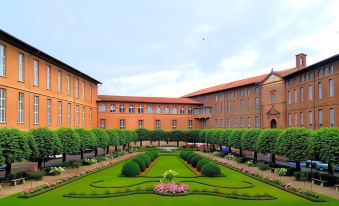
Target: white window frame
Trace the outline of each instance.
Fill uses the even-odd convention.
[[[141,114],[145,111],[144,110],[143,105],[139,104],[141,105],[138,105],[138,113]]]
[[[180,110],[180,114],[185,114],[185,107],[186,106],[182,105]]]
[[[110,112],[112,113],[116,112],[116,108],[115,104],[111,104],[110,107]]]
[[[172,109],[172,114],[177,114],[177,106],[173,106]]]
[[[79,79],[77,78],[75,78],[75,97],[78,98],[79,98]]]
[[[34,66],[33,70],[34,68],[33,72],[34,76],[33,81],[33,85],[35,86],[39,86],[39,61],[35,59],[33,61],[33,68]]]
[[[71,75],[69,74],[68,73],[66,77],[67,81],[67,95],[70,96],[71,96]]]
[[[119,121],[119,125],[120,129],[125,129],[125,120],[124,119],[120,119]]]
[[[47,125],[51,125],[52,119],[52,113],[51,115],[52,111],[52,101],[51,99],[47,99]]]
[[[188,129],[192,129],[193,127],[193,120],[188,120]]]
[[[322,109],[318,109],[318,120],[319,128],[322,128],[323,126],[323,110]]]
[[[24,93],[20,92],[18,94],[18,123],[24,123]]]
[[[20,82],[24,82],[24,54],[20,53],[18,55],[18,81]]]
[[[67,103],[67,126],[70,127],[71,127],[71,103]]]
[[[329,97],[334,97],[334,79],[329,79]]]
[[[0,90],[0,121],[1,123],[5,123],[6,121],[6,90],[2,88]]]
[[[323,97],[322,82],[320,82],[322,81],[318,82],[318,98],[320,101]]]
[[[313,111],[309,111],[308,115],[309,114],[308,116],[309,118],[309,128],[312,129],[313,129]]]
[[[144,123],[143,125],[143,120],[138,120],[138,128],[143,128],[144,126],[143,127]]]
[[[176,129],[177,127],[177,120],[172,120],[172,129]]]
[[[303,103],[304,101],[304,88],[302,87],[300,87],[300,103]]]
[[[106,112],[106,104],[102,103],[101,102],[99,111],[102,112]]]
[[[60,70],[58,70],[57,75],[57,92],[60,93],[62,92],[62,74]]]
[[[51,90],[52,89],[51,78],[51,67],[50,65],[46,65],[46,88],[47,90]]]
[[[89,108],[89,127],[92,128],[92,108]]]
[[[58,126],[61,126],[62,124],[62,101],[58,101],[58,119],[57,117],[58,121],[56,122],[58,122]]]
[[[251,118],[249,116],[247,119],[247,128],[251,128]]]
[[[85,80],[82,80],[82,99],[85,100]]]
[[[80,111],[79,105],[75,105],[75,126],[78,127],[80,126],[80,112],[79,109]]]
[[[1,44],[0,45],[0,76],[5,77],[6,77],[6,49],[5,45]]]
[[[335,113],[334,108],[330,108],[329,111],[330,116],[329,114],[330,121],[330,127],[335,127]]]
[[[303,127],[304,125],[304,113],[302,112],[300,112],[300,126]]]
[[[152,112],[153,114],[153,109],[151,105],[148,105],[147,108],[147,113],[151,114]]]
[[[35,124],[39,124],[39,96],[34,96],[34,100],[33,109],[34,116],[33,123]]]

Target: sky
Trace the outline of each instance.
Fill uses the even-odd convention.
[[[0,28],[26,42],[104,83],[99,88],[99,94],[139,96],[153,96],[176,97],[204,88],[256,75],[267,73],[271,71],[291,68],[295,66],[295,55],[299,53],[307,54],[307,65],[313,64],[323,59],[339,53],[339,1],[323,0],[179,0],[90,0],[32,0],[28,1],[16,0],[0,0],[1,9],[0,18]]]

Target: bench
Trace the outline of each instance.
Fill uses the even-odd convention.
[[[312,184],[315,184],[315,182],[320,182],[320,186],[323,187],[324,187],[324,184],[327,183],[328,183],[328,181],[320,180],[321,179],[312,178]]]
[[[334,186],[335,186],[336,191],[339,191],[339,184],[335,184]]]
[[[21,181],[24,185],[25,183],[25,178],[17,178],[19,179],[14,179],[9,181],[11,182],[13,186],[16,186],[18,182],[20,182]]]

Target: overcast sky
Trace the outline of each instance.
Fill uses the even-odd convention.
[[[321,0],[283,0],[236,0],[232,1],[222,0],[153,0],[106,0],[89,1],[81,0],[32,0],[28,1],[16,0],[0,0],[1,9],[0,20],[0,28],[51,55],[103,82],[99,90],[99,94],[177,97],[203,88],[259,74],[270,72],[271,68],[278,70],[295,67],[295,54],[302,52],[308,54],[307,65],[339,53],[339,1]]]

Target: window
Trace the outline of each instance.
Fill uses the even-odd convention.
[[[188,120],[188,129],[192,129],[193,127],[193,120]]]
[[[236,109],[236,101],[234,101],[233,106],[233,110],[235,113]]]
[[[6,121],[6,90],[4,89],[0,89],[0,122],[2,122],[2,123]]]
[[[331,79],[329,81],[329,96],[332,97],[334,96],[334,81],[335,80]]]
[[[106,104],[100,104],[100,108],[99,111],[102,112],[106,112]]]
[[[318,99],[322,99],[322,82],[318,82]]]
[[[34,103],[33,107],[34,106],[33,110],[34,114],[34,119],[33,123],[35,124],[39,124],[39,98],[38,96],[34,96]]]
[[[327,67],[324,67],[324,72],[323,70],[324,76],[326,76],[327,72]]]
[[[303,127],[304,125],[304,114],[302,111],[300,114],[300,126]]]
[[[60,94],[62,90],[61,77],[62,73],[61,75],[61,71],[58,71],[57,74],[57,90]]]
[[[131,104],[129,107],[129,113],[134,114],[135,112],[134,107],[135,106]]]
[[[89,108],[89,125],[90,123],[89,127],[92,128],[92,108]]]
[[[82,99],[85,100],[85,82],[86,81],[82,80]]]
[[[231,108],[230,102],[229,100],[227,103],[227,112],[230,112],[230,106]]]
[[[75,80],[75,97],[78,98],[79,98],[79,80],[77,77]]]
[[[24,80],[24,55],[21,53],[19,53],[18,58],[18,81],[23,82]]]
[[[233,120],[233,128],[236,128],[237,127],[237,123],[235,117]]]
[[[144,110],[142,105],[139,105],[138,108],[138,113],[141,114],[145,111],[142,110]]]
[[[216,118],[214,121],[215,128],[216,127],[217,129],[218,125],[218,122]]]
[[[255,106],[256,110],[257,110],[261,109],[259,108],[260,106],[259,99],[257,96],[255,99]]]
[[[334,109],[332,108],[331,107],[329,112],[330,114],[330,127],[334,127],[335,120],[334,119]]]
[[[70,96],[71,96],[71,79],[70,74],[67,74],[67,95]]]
[[[116,112],[116,106],[113,104],[111,104],[110,107],[110,111],[111,113]]]
[[[122,119],[120,121],[120,129],[124,129],[125,127],[125,121],[126,120]]]
[[[159,114],[161,113],[161,107],[160,106],[156,106],[156,113]]]
[[[103,129],[105,128],[105,119],[100,119],[100,128]]]
[[[52,100],[51,99],[47,99],[47,125],[51,125],[51,114]]]
[[[323,126],[323,113],[322,109],[319,109],[318,112],[318,116],[319,128],[322,128]]]
[[[260,93],[259,87],[256,87],[255,89],[255,93],[258,94]]]
[[[85,128],[86,126],[86,121],[85,116],[86,118],[86,111],[84,106],[82,109],[82,127]]]
[[[67,124],[69,128],[71,125],[71,103],[68,103],[67,106]]]
[[[259,128],[260,123],[259,116],[256,116],[255,119],[255,128]]]
[[[152,107],[153,106],[149,105],[147,107],[147,113],[151,114],[153,112]]]
[[[322,74],[323,71],[320,67],[318,70],[318,77],[321,77],[323,73]]]
[[[291,114],[289,112],[288,117],[288,127],[291,127],[292,123],[291,122]]]
[[[79,119],[80,121],[79,116],[79,105],[76,105],[75,108],[75,126],[78,127],[80,126],[80,122]]]
[[[275,92],[272,92],[271,95],[271,103],[274,104],[276,103],[276,97]]]
[[[288,91],[288,96],[287,94],[288,98],[288,104],[291,104],[291,93],[292,92]]]
[[[294,78],[294,85],[297,85],[297,78]]]
[[[240,128],[243,128],[244,124],[243,117],[241,117],[240,120]]]
[[[90,84],[89,90],[89,94],[90,102],[92,102],[92,84]]]
[[[57,119],[58,125],[59,126],[63,125],[62,124],[62,102],[60,101],[58,101],[58,119],[57,117],[58,121]]]
[[[160,125],[160,120],[156,120],[156,124],[155,127],[156,129],[160,129],[161,128]]]
[[[23,123],[24,121],[24,93],[19,92],[18,95],[18,123]]]
[[[172,110],[172,114],[177,114],[177,106],[173,106]]]
[[[194,108],[190,107],[188,109],[188,114],[193,114],[193,109]]]
[[[143,128],[143,120],[138,120],[138,126],[139,128]]]
[[[218,95],[216,95],[215,98],[216,101],[218,101]]]
[[[164,113],[167,114],[169,113],[169,106],[166,105],[164,108]]]
[[[172,120],[172,129],[176,129],[177,127],[177,120]]]
[[[227,118],[227,128],[231,128],[230,127],[231,122],[230,124],[230,118]]]
[[[221,127],[224,128],[225,127],[225,123],[224,119],[221,119]]]
[[[298,123],[298,114],[296,113],[294,113],[294,127],[297,127]]]
[[[244,101],[242,99],[240,102],[240,109],[243,110],[244,110]]]
[[[180,114],[185,114],[185,107],[186,106],[182,105],[180,110]]]
[[[50,65],[46,65],[46,88],[47,90],[51,90],[51,69]]]
[[[304,90],[302,86],[300,89],[300,103],[303,103],[304,101]]]
[[[5,50],[5,46],[1,44],[0,45],[0,76],[4,76],[2,77],[6,76],[6,61]]]
[[[312,129],[313,127],[313,115],[312,111],[309,111],[309,128]]]
[[[333,65],[330,65],[329,68],[329,73],[331,76],[334,72],[334,68]]]
[[[250,117],[248,117],[247,120],[247,128],[251,128],[251,124]]]
[[[33,65],[34,63],[34,86],[38,86],[39,84],[39,62],[36,60],[35,59]]]
[[[297,95],[298,97],[297,92],[297,91],[298,90],[294,89],[294,103],[297,103],[297,97],[298,99]]]
[[[121,104],[119,108],[119,112],[122,113],[126,112],[125,111],[124,105]]]
[[[309,85],[308,88],[308,100],[312,100],[313,98],[313,89],[312,85]]]

